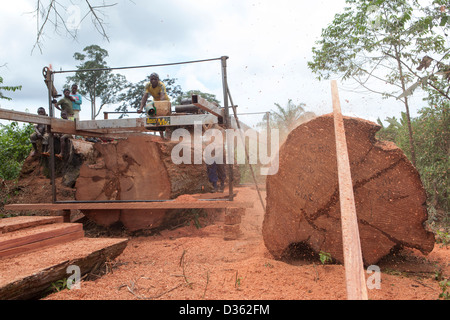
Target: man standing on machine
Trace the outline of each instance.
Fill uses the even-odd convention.
[[[77,92],[78,88],[77,84],[73,84],[71,88],[70,98],[72,102],[72,104],[74,115],[74,119],[78,120],[79,121],[80,120],[80,116],[79,115],[81,111],[82,98],[80,94]]]
[[[152,73],[150,76],[150,82],[146,85],[143,97],[141,101],[140,107],[137,112],[141,113],[148,99],[150,93],[155,101],[161,101],[165,100],[169,101],[169,98],[167,94],[165,86],[161,80],[160,82],[159,75],[156,73]]]

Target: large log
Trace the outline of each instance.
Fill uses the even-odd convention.
[[[267,207],[263,224],[263,237],[266,246],[275,258],[283,258],[290,246],[296,244],[306,244],[316,252],[324,251],[330,253],[338,262],[343,262],[343,255],[339,200],[336,148],[332,115],[324,115],[301,125],[292,131],[279,151],[279,169],[277,174],[267,177]],[[369,265],[377,262],[394,248],[403,247],[417,248],[425,254],[432,251],[434,244],[434,235],[425,229],[424,224],[428,217],[425,204],[426,194],[417,171],[400,149],[390,142],[378,141],[375,137],[376,132],[380,129],[380,125],[361,119],[344,117],[344,121],[361,243],[364,264]]]
[[[115,141],[111,143],[96,143],[94,147],[98,156],[94,161],[86,162],[81,166],[80,173],[76,183],[76,200],[167,200],[174,199],[181,195],[200,193],[211,190],[211,186],[208,180],[206,167],[205,163],[199,164],[174,164],[171,158],[171,152],[177,142],[167,141],[153,135],[142,134],[138,135],[131,135],[127,139]],[[105,226],[109,226],[119,221],[130,231],[156,228],[164,224],[180,211],[179,210],[157,209],[148,210],[126,209],[118,210],[84,210],[83,213],[98,224]]]

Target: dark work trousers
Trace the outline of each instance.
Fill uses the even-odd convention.
[[[208,177],[209,181],[213,184],[214,189],[217,190],[218,186],[217,187],[217,182],[220,182],[220,188],[223,189],[226,178],[226,176],[225,165],[221,164],[218,164],[214,162],[213,164],[207,165],[207,169]]]

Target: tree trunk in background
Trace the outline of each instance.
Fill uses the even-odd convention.
[[[405,95],[403,102],[405,106],[407,118],[407,122],[409,137],[409,141],[411,157],[411,161],[414,166],[416,166],[415,141],[414,143],[414,141],[413,132],[411,122],[410,112],[409,108],[408,99]],[[399,56],[399,52],[397,46],[394,46],[395,50],[396,58],[397,61],[400,78],[403,93],[407,92],[406,91],[406,86],[402,68],[401,61]]]

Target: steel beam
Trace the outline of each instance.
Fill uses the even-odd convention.
[[[110,129],[125,128],[129,129],[134,128],[144,128],[145,118],[130,118],[128,119],[118,119],[96,120],[85,120],[76,121],[76,130],[80,130],[89,131],[100,129]]]
[[[168,116],[166,117],[155,117],[147,118],[146,125],[147,128],[158,127],[183,126],[192,126],[199,123],[204,124],[213,124],[218,123],[218,119],[215,115],[209,114],[193,114],[191,115]]]

